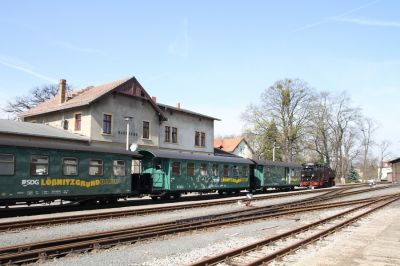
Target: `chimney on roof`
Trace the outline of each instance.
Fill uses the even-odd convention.
[[[151,98],[155,104],[157,102],[157,98],[154,96],[151,97]]]
[[[176,106],[179,110],[181,107],[181,106],[180,102],[177,102]]]
[[[65,102],[66,100],[66,80],[64,79],[60,79],[59,84],[58,92],[59,104],[61,104]]]

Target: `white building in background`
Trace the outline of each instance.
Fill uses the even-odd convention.
[[[380,179],[381,181],[385,181],[392,182],[392,167],[389,161],[383,161],[383,166],[381,169],[379,166],[378,171],[378,178],[381,173],[381,177]]]
[[[247,142],[244,137],[238,137],[236,138],[220,138],[214,139],[214,147],[241,157],[252,159],[253,159],[254,153],[250,146]]]

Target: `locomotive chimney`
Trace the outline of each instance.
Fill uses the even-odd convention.
[[[64,79],[60,79],[59,84],[58,91],[58,95],[57,95],[59,100],[59,104],[61,104],[65,102],[66,98],[66,80]]]

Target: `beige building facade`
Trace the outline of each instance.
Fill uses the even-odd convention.
[[[214,124],[215,118],[204,115],[180,108],[156,103],[155,98],[150,96],[135,78],[130,78],[101,85],[88,87],[76,92],[66,92],[66,80],[61,80],[59,86],[59,92],[57,96],[22,114],[20,118],[26,122],[33,122],[47,124],[88,138],[91,145],[100,146],[108,146],[125,148],[127,143],[127,134],[129,135],[128,146],[134,146],[145,149],[164,149],[195,153],[213,153]]]

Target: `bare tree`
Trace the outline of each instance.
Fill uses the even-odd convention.
[[[311,114],[310,124],[308,133],[309,135],[309,143],[308,148],[317,153],[320,161],[330,166],[331,162],[331,146],[330,148],[332,134],[331,133],[332,130],[329,125],[332,118],[331,102],[331,98],[328,92],[320,92],[315,99],[312,109],[314,110]]]
[[[268,135],[261,133],[266,133],[272,122],[275,123],[279,133],[279,140],[272,140],[279,143],[283,153],[283,161],[293,161],[301,147],[301,139],[305,133],[305,127],[308,122],[311,110],[310,108],[313,96],[312,91],[305,82],[298,79],[284,79],[276,82],[262,93],[261,98],[262,103],[260,106],[250,105],[242,117],[250,128],[261,135]]]
[[[388,150],[390,146],[391,143],[389,141],[385,140],[384,140],[380,142],[378,146],[379,156],[379,180],[383,179],[382,178],[382,174],[383,162],[390,154],[390,153]]]
[[[364,183],[367,179],[368,162],[368,154],[372,145],[374,144],[373,137],[373,135],[377,128],[375,123],[372,119],[368,118],[365,118],[360,121],[360,127],[362,134],[363,159],[363,179]]]
[[[244,130],[243,134],[254,152],[255,158],[260,159],[267,159],[263,154],[263,148],[266,144],[262,142],[268,130],[269,119],[267,115],[264,113],[260,107],[252,104],[250,104],[246,109],[246,111],[242,114],[242,118],[246,123],[247,128]]]
[[[357,122],[361,116],[359,109],[352,107],[350,102],[350,98],[344,93],[335,98],[331,105],[332,107],[332,119],[329,120],[330,127],[332,134],[332,149],[334,161],[333,163],[333,167],[337,173],[336,177],[342,179],[345,175],[345,166],[347,163],[344,158],[344,150],[343,146],[344,140],[345,135],[349,128]]]
[[[313,106],[308,134],[308,147],[318,155],[320,162],[328,165],[335,169],[338,179],[343,179],[350,169],[351,163],[358,154],[358,136],[355,132],[355,125],[361,116],[359,110],[351,106],[350,98],[344,93],[337,96],[333,96],[328,92],[320,92],[316,97]]]
[[[3,110],[3,111],[12,115],[15,117],[19,114],[28,110],[36,106],[40,103],[52,98],[58,93],[58,85],[54,84],[49,84],[39,87],[33,88],[27,96],[17,97],[14,100],[8,101],[7,106]],[[67,92],[71,92],[71,87],[67,86]]]
[[[358,138],[357,131],[355,127],[356,126],[351,126],[344,135],[343,138],[343,144],[344,158],[342,159],[344,163],[343,173],[347,176],[351,168],[352,163],[359,155],[360,151],[358,145]]]

